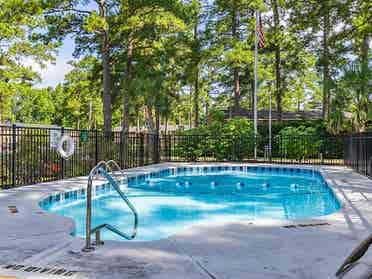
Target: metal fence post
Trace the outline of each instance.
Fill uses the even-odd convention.
[[[244,152],[241,151],[244,150],[242,146],[243,142],[242,137],[240,134],[239,136],[237,152],[236,160],[238,161],[240,160],[244,160]]]
[[[15,187],[16,185],[16,124],[13,124],[12,127],[12,186]]]
[[[144,166],[145,158],[144,159],[145,153],[144,155],[145,148],[144,143],[145,145],[144,139],[144,135],[145,134],[141,133],[139,135],[139,141],[140,139],[139,146],[139,166]]]
[[[154,163],[159,163],[159,134],[154,134],[152,135],[153,139],[153,152],[154,150],[153,159]]]
[[[120,166],[123,167],[124,167],[125,162],[124,153],[124,133],[125,132],[121,131],[119,133],[120,142],[119,147],[119,154]]]
[[[159,131],[156,136],[156,141],[157,151],[156,156],[157,154],[156,160],[157,158],[156,163],[160,163],[160,158],[161,158],[160,154],[161,150],[161,137]]]
[[[359,133],[358,132],[357,137],[358,150],[357,155],[357,171],[360,173],[362,173],[363,169],[362,171],[362,165],[361,167],[362,161],[361,159],[362,155],[362,145],[361,134]]]
[[[280,161],[278,162],[282,163],[283,161],[283,146],[282,141],[282,137],[281,134],[278,138],[279,146],[279,151]]]
[[[61,155],[60,163],[61,161],[61,179],[65,178],[64,177],[64,159]],[[65,128],[63,127],[61,127],[61,137],[63,137]]]
[[[173,139],[171,134],[170,136],[169,134],[168,138],[167,153],[167,157],[168,155],[167,161],[171,161],[173,160],[172,155],[173,154],[172,149],[172,138],[173,140],[175,136],[173,134]]]
[[[98,131],[99,130],[95,129],[95,165],[97,165],[99,161],[99,157],[98,159],[99,156],[98,145]]]

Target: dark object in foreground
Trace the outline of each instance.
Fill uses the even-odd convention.
[[[343,273],[350,271],[358,260],[363,257],[366,252],[367,252],[369,248],[372,243],[372,233],[368,238],[361,242],[353,251],[337,271],[335,275],[339,278],[345,274]]]
[[[11,211],[9,212],[13,214],[18,213],[18,211],[17,207],[12,205],[13,206],[8,206],[8,210]]]

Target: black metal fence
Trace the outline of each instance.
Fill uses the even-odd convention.
[[[166,161],[171,162],[188,162],[195,161],[204,162],[231,161],[248,162],[252,161],[272,163],[293,164],[313,164],[346,165],[367,176],[372,176],[372,133],[356,134],[344,136],[317,136],[283,137],[277,136],[273,138],[270,151],[268,138],[257,138],[255,143],[254,137],[225,135],[158,135],[139,133],[124,134],[120,132],[113,132],[109,135],[97,130],[77,130],[56,128],[24,127],[13,125],[0,125],[0,188],[7,188],[78,176],[87,175],[98,161],[113,159],[117,161],[125,168],[137,167]],[[53,136],[56,132],[69,135],[74,139],[76,147],[74,155],[68,160],[64,160],[58,154],[53,146]],[[257,153],[256,161],[254,157],[255,145]]]
[[[365,175],[372,178],[372,133],[362,133],[358,134],[352,134],[345,137],[345,164],[361,174]]]
[[[277,136],[272,139],[270,150],[269,139],[261,137],[256,139],[256,160],[254,160],[255,146],[255,141],[254,137],[226,135],[171,135],[161,137],[161,158],[166,161],[174,161],[179,162],[190,161],[238,161],[242,162],[247,161],[254,161],[272,163],[305,164],[317,164],[340,165],[344,165],[344,141],[343,137],[321,136],[311,136],[285,137]]]
[[[144,134],[123,134],[120,132],[112,132],[110,136],[98,130],[78,130],[55,128],[25,127],[13,125],[0,125],[0,188],[7,188],[72,177],[87,175],[98,161],[113,159],[117,161],[125,168],[129,168],[151,164],[159,162],[159,158],[157,149],[159,140],[157,135]],[[64,160],[58,154],[53,146],[53,133],[57,132],[64,135],[70,135],[74,140],[76,146],[74,155],[68,160]]]

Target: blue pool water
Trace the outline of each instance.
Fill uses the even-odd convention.
[[[153,240],[165,238],[178,232],[186,230],[192,225],[239,220],[274,219],[299,219],[330,214],[340,209],[340,204],[319,173],[309,170],[274,168],[230,168],[189,168],[164,171],[131,179],[128,186],[123,185],[129,199],[137,209],[139,216],[139,223],[137,240]],[[126,232],[130,233],[133,218],[125,204],[108,184],[96,189],[93,204],[93,226],[105,223],[113,225]],[[73,218],[76,224],[75,235],[85,237],[85,191],[71,192],[44,200],[41,204],[43,208],[57,214]],[[104,231],[103,239],[122,240],[110,232]]]

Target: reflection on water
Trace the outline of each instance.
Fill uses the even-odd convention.
[[[151,179],[138,184],[134,183],[128,188],[128,197],[139,213],[139,227],[137,240],[151,240],[164,238],[186,229],[194,224],[201,224],[240,220],[271,219],[300,219],[330,214],[340,209],[340,204],[320,176],[308,175],[251,174],[235,172],[211,174],[193,174]],[[127,207],[115,192],[110,192],[94,200],[93,205],[93,225],[109,223],[125,231],[130,231],[132,224],[132,216]],[[76,222],[76,235],[84,237],[85,225],[85,202],[82,200],[74,203],[68,202],[52,205],[49,210],[61,215],[72,217]],[[108,239],[120,239],[109,232],[103,232],[103,238]]]

